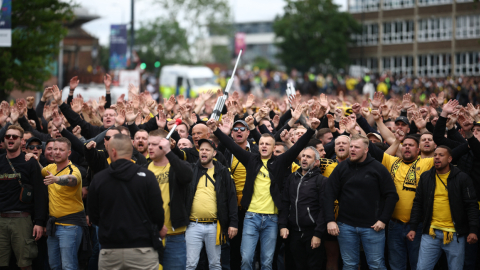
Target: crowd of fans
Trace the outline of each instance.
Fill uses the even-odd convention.
[[[253,95],[245,85],[249,75],[242,73],[235,90],[228,95],[220,120],[210,119],[218,99],[225,94],[220,90],[206,92],[191,100],[182,95],[166,97],[159,103],[149,94],[130,84],[128,94],[111,101],[111,77],[106,74],[104,81],[106,92],[99,100],[85,100],[74,92],[80,81],[75,77],[71,79],[68,100],[62,100],[62,93],[56,85],[46,88],[39,102],[32,97],[17,100],[14,106],[3,100],[0,106],[0,269],[167,269],[435,269],[477,269],[479,212],[480,202],[476,194],[480,193],[480,108],[475,104],[480,82],[477,78],[402,79],[391,76],[357,78],[306,76],[303,81],[279,74],[278,88],[282,94],[283,83],[292,80],[298,90],[295,95]]]

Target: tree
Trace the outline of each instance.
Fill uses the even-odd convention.
[[[190,45],[188,52],[189,62],[202,62],[208,53],[204,53],[207,48],[203,42],[198,42],[213,32],[222,35],[232,36],[232,20],[230,16],[229,0],[155,0],[153,1],[158,4],[168,17],[168,21],[177,23],[181,22],[185,29],[188,42]]]
[[[155,62],[159,60],[162,65],[174,63],[190,63],[189,50],[189,43],[188,45],[186,30],[180,27],[180,25],[175,21],[170,21],[167,19],[157,19],[156,21],[145,24],[135,31],[135,45],[137,53],[142,62],[146,64],[146,70],[153,71]]]
[[[67,33],[64,23],[73,18],[72,4],[65,1],[55,0],[30,0],[26,1],[12,1],[12,48],[0,48],[0,100],[5,100],[13,89],[38,91],[42,90],[43,82],[51,77],[51,73],[48,68],[56,59],[59,49],[59,43]]]
[[[349,13],[339,11],[339,6],[334,4],[332,0],[305,0],[301,1],[287,0],[284,15],[275,19],[273,27],[275,34],[281,41],[276,44],[280,49],[279,57],[288,68],[295,68],[301,71],[305,72],[312,68],[318,68],[324,65],[336,68],[342,68],[349,63],[347,48],[351,42],[350,38],[352,33],[361,33],[361,27]]]

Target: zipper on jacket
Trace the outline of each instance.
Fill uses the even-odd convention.
[[[307,207],[308,214],[312,222],[315,223],[315,222],[312,216],[311,215],[309,207]]]
[[[299,183],[297,187],[297,191],[295,204],[296,212],[296,222],[300,232],[301,230],[301,229],[299,225],[298,218],[298,204],[299,190],[304,177],[303,175],[300,179]]]

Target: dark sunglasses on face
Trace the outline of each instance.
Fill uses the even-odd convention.
[[[240,130],[241,132],[242,130],[242,132],[246,130],[246,127],[234,127],[233,130],[234,131],[236,132]]]
[[[109,141],[112,136],[106,136],[104,137],[106,141]]]
[[[30,150],[38,149],[42,149],[42,145],[29,145],[27,148]]]
[[[11,139],[16,140],[21,137],[18,135],[12,135],[6,134],[4,138],[7,139]]]

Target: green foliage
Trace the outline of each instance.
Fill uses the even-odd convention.
[[[271,70],[275,70],[276,69],[275,65],[274,65],[267,59],[263,57],[256,57],[253,62],[252,65],[252,67],[257,67],[262,70],[263,69]]]
[[[141,27],[135,31],[135,49],[142,63],[146,63],[146,70],[151,71],[155,70],[155,62],[159,61],[163,65],[178,63],[182,63],[186,64],[190,63],[189,50],[189,44],[187,40],[186,30],[180,27],[180,26],[177,22],[166,19],[157,19],[156,21],[141,25]]]
[[[346,12],[340,12],[338,5],[334,4],[332,0],[306,0],[302,1],[286,0],[285,12],[283,16],[276,18],[273,26],[275,34],[280,41],[276,44],[280,49],[279,57],[288,68],[295,68],[301,71],[307,71],[311,68],[318,68],[322,65],[330,66],[334,68],[342,68],[349,62],[347,50],[348,45],[351,41],[350,37],[352,33],[361,33],[361,27],[354,19],[351,15]]]
[[[228,46],[214,45],[216,46],[212,46],[211,52],[214,60],[216,64],[217,63],[227,65],[231,64],[230,63],[231,57],[231,52]]]
[[[12,47],[8,48],[0,48],[0,100],[4,100],[14,88],[21,90],[33,90],[37,91],[42,90],[43,82],[50,78],[51,74],[49,68],[52,62],[56,61],[59,49],[59,43],[68,32],[63,23],[73,18],[72,4],[68,2],[57,0],[39,0],[17,1],[13,0],[12,5]]]

